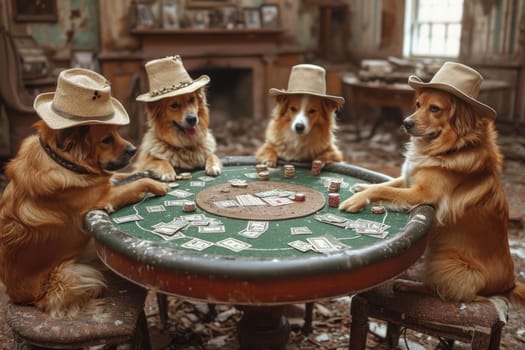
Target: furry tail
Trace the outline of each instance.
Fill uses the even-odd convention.
[[[106,286],[103,274],[96,269],[88,265],[67,262],[59,266],[52,272],[47,290],[45,296],[37,303],[37,307],[42,310],[49,313],[54,318],[61,318],[74,319],[78,317],[84,317],[95,314],[100,304],[95,298],[100,295],[102,291]]]
[[[507,293],[506,297],[510,300],[511,304],[525,308],[525,285],[524,283],[516,282],[515,287],[508,293]]]

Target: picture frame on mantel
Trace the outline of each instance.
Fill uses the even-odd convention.
[[[15,21],[20,22],[55,22],[58,20],[56,0],[12,0],[13,17]]]
[[[228,5],[232,5],[234,4],[234,0],[186,0],[186,7],[189,8],[210,8]]]

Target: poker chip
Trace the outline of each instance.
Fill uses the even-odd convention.
[[[268,171],[268,167],[264,164],[257,164],[256,167],[256,171],[258,175],[261,172]]]
[[[339,192],[339,191],[341,187],[341,181],[337,180],[333,180],[331,181],[330,181],[328,190],[332,193]]]
[[[181,179],[184,180],[188,180],[192,178],[192,174],[189,172],[182,172],[184,173],[180,173]]]
[[[257,174],[258,175],[258,179],[261,180],[266,181],[264,180],[269,180],[269,175],[270,175],[269,171],[262,171]]]
[[[288,178],[294,177],[296,172],[295,173],[295,169],[294,165],[287,164],[285,165],[284,166],[284,176]]]
[[[246,188],[248,185],[247,181],[243,180],[231,180],[230,183],[232,187],[242,188]]]
[[[370,209],[372,213],[377,214],[383,214],[385,212],[385,208],[383,206],[375,205],[370,208]]]
[[[312,163],[311,169],[311,173],[313,176],[317,176],[320,175],[322,166],[322,162],[319,160],[313,160]]]
[[[183,211],[186,212],[192,212],[196,210],[196,203],[193,201],[188,201],[184,203],[183,207]]]
[[[297,192],[299,193],[295,193],[294,197],[293,195],[293,200],[296,201],[305,201],[305,194],[303,193]]]
[[[339,205],[340,199],[340,195],[337,193],[329,193],[328,196],[328,203],[329,207],[332,207],[337,208]]]

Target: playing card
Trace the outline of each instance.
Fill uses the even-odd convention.
[[[180,217],[181,220],[184,220],[188,222],[192,221],[196,221],[205,220],[207,219],[205,215],[203,214],[188,214],[190,215],[185,215]]]
[[[203,187],[205,186],[205,182],[203,181],[191,181],[189,185],[192,187]]]
[[[279,206],[284,205],[293,204],[296,203],[292,200],[288,198],[274,197],[266,197],[262,200],[273,206]]]
[[[150,213],[158,212],[162,212],[166,210],[164,206],[160,205],[154,205],[152,206],[146,206],[147,211]]]
[[[309,244],[303,241],[299,240],[294,240],[296,241],[289,242],[288,245],[302,252],[306,252],[312,249],[312,246]]]
[[[269,224],[268,221],[248,221],[246,229],[248,231],[254,231],[265,232],[267,229]]]
[[[184,204],[188,202],[187,200],[165,200],[164,202],[164,206],[182,206],[180,207],[184,206]]]
[[[223,226],[198,226],[198,232],[201,233],[221,233],[225,232],[225,227]]]
[[[267,204],[259,198],[254,196],[254,195],[249,194],[246,194],[242,195],[237,195],[236,198],[237,202],[242,206],[263,206]]]
[[[260,236],[265,232],[263,231],[248,231],[245,229],[241,230],[243,231],[238,232],[238,234],[245,237],[254,239],[259,237]]]
[[[181,247],[201,251],[213,245],[213,243],[211,242],[196,238],[193,238],[193,239],[181,245]]]
[[[183,190],[177,189],[172,191],[171,191],[166,194],[168,194],[177,197],[182,198],[186,198],[194,194],[191,194],[193,193]]]
[[[330,252],[335,251],[338,249],[325,237],[320,236],[322,237],[317,237],[307,238],[307,240],[311,245],[314,250],[320,252]]]
[[[236,201],[232,200],[224,200],[220,201],[217,201],[213,202],[214,205],[220,208],[225,208],[238,207],[239,205]]]
[[[143,220],[143,217],[137,214],[133,214],[125,216],[112,218],[114,222],[119,224],[121,223],[125,223],[135,221]]]
[[[304,226],[300,226],[302,227],[292,227],[291,230],[291,234],[294,235],[311,234],[312,234],[312,232],[309,227]]]
[[[210,176],[202,176],[197,178],[200,180],[206,182],[215,180],[215,178]]]
[[[251,247],[251,244],[246,243],[242,241],[238,240],[234,238],[227,238],[216,243],[217,246],[220,246],[231,250],[237,252],[244,250]]]

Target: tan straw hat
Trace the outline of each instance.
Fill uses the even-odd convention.
[[[34,108],[42,120],[52,129],[62,129],[78,125],[97,124],[103,124],[124,125],[129,123],[129,116],[120,102],[111,96],[111,90],[109,82],[101,75],[93,71],[80,68],[73,68],[62,71],[58,77],[56,91],[38,95],[34,101]]]
[[[210,79],[207,75],[203,75],[194,81],[184,67],[180,56],[176,55],[160,59],[153,60],[146,63],[145,67],[149,82],[150,91],[144,94],[139,95],[136,99],[137,101],[150,102],[159,100],[165,98],[189,93],[193,92],[209,83]]]
[[[269,91],[269,95],[273,96],[287,94],[308,94],[323,97],[334,101],[342,105],[345,101],[343,97],[327,95],[326,92],[326,81],[325,79],[326,73],[324,68],[316,65],[308,64],[300,64],[292,67],[288,83],[288,89],[281,89],[271,88]]]
[[[481,116],[489,117],[493,120],[496,116],[496,111],[489,106],[477,100],[483,78],[480,73],[468,66],[454,62],[445,62],[428,83],[424,83],[418,76],[410,76],[407,83],[416,90],[427,88],[431,88],[441,90],[450,93],[466,102],[479,112]]]

